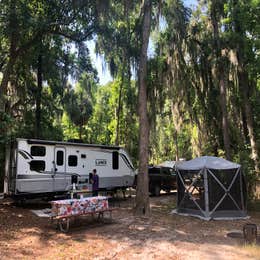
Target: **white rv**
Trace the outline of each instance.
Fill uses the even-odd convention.
[[[61,193],[65,193],[71,188],[72,180],[76,176],[77,183],[85,184],[91,191],[90,174],[94,168],[99,176],[99,189],[108,190],[124,189],[133,185],[134,179],[134,168],[130,159],[127,153],[123,148],[115,146],[96,145],[70,142],[64,142],[28,139],[16,139],[16,142],[11,146],[10,159],[6,168],[5,185],[5,194],[15,197],[21,198],[43,196],[47,196]]]

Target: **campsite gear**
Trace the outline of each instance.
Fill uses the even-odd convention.
[[[51,202],[52,208],[52,212],[51,221],[56,220],[58,228],[63,232],[68,232],[70,227],[70,222],[71,218],[75,218],[79,216],[91,215],[93,219],[96,214],[99,220],[104,218],[104,213],[108,212],[110,216],[110,221],[112,218],[112,212],[116,208],[109,208],[108,199],[105,197],[97,196],[99,197],[92,197],[80,199],[65,200],[53,201]]]
[[[73,186],[73,190],[75,186],[78,182],[78,176],[76,175],[72,175],[71,178],[71,183]]]
[[[236,231],[232,231],[227,233],[227,237],[239,239],[243,239],[244,236],[242,231],[238,230],[234,230]]]
[[[246,195],[247,197],[245,180],[240,165],[221,158],[208,156],[204,156],[185,162],[181,162],[176,165],[177,175],[177,185],[178,189],[177,196],[177,212],[178,214],[195,216],[206,220],[215,219],[232,219],[247,218],[246,205]]]
[[[55,216],[60,216],[75,215],[94,212],[96,211],[108,209],[108,199],[105,197],[97,196],[99,197],[91,197],[80,199],[74,199],[51,201],[52,209],[52,215]]]
[[[73,189],[68,192],[68,195],[70,195],[70,199],[79,199],[79,198],[83,199],[85,197],[89,197],[91,196],[91,192],[87,189],[86,188],[84,189],[79,189],[73,190]],[[78,188],[80,188],[79,186]]]
[[[246,244],[256,244],[257,238],[257,228],[256,224],[248,223],[244,225],[243,230],[244,239]]]
[[[92,186],[89,181],[89,173],[93,168],[97,168],[99,176],[99,188],[105,190],[115,190],[125,188],[132,187],[135,175],[133,166],[130,158],[127,153],[123,148],[117,146],[99,145],[65,142],[29,139],[16,139],[16,142],[12,143],[9,156],[10,161],[5,173],[5,194],[18,199],[42,197],[52,197],[59,194],[65,194],[72,189],[73,183],[85,185],[90,191]]]

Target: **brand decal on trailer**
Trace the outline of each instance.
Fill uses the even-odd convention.
[[[107,160],[105,159],[96,159],[95,163],[97,167],[98,166],[106,166],[107,164]]]

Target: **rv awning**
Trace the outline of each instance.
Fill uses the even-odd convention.
[[[241,167],[240,165],[226,160],[225,159],[211,156],[204,156],[202,157],[196,158],[192,160],[183,162],[180,162],[176,164],[176,168],[179,170],[199,170],[204,168],[211,169],[225,170],[230,169],[236,169]]]

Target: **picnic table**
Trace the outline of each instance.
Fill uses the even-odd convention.
[[[70,220],[77,217],[82,216],[91,215],[93,219],[96,214],[99,219],[103,219],[105,213],[109,213],[110,219],[111,221],[112,217],[112,212],[116,208],[110,208],[108,202],[108,198],[103,196],[98,196],[96,197],[89,197],[77,199],[71,199],[51,201],[52,210],[51,217],[51,221],[57,221],[57,225],[59,229],[63,232],[68,232],[70,227]]]

